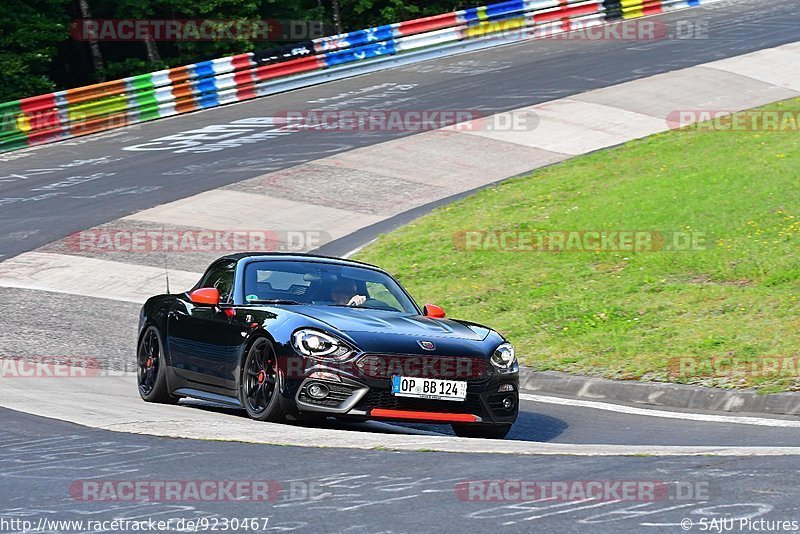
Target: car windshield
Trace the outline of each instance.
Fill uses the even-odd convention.
[[[244,292],[246,302],[253,304],[265,303],[319,305],[324,306],[345,306],[411,313],[419,313],[413,302],[393,278],[376,270],[354,266],[308,261],[261,261],[248,264],[245,269]]]

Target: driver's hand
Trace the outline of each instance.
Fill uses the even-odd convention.
[[[347,305],[350,306],[360,306],[362,305],[368,300],[366,296],[358,295],[354,295],[350,300]]]

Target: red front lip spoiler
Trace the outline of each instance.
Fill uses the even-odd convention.
[[[480,421],[480,418],[471,414],[447,413],[398,410],[377,408],[371,410],[369,415],[373,418],[379,418],[401,420],[438,422],[459,423],[475,423]]]

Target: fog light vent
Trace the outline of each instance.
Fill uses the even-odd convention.
[[[323,399],[327,397],[330,391],[328,387],[323,384],[315,383],[307,387],[307,393],[311,398],[319,400]]]

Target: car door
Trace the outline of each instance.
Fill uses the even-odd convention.
[[[176,373],[190,383],[188,387],[194,387],[224,395],[235,395],[235,379],[231,371],[237,368],[239,349],[243,341],[241,334],[241,326],[236,316],[225,312],[224,306],[231,303],[235,281],[236,260],[223,260],[214,264],[209,268],[196,289],[207,288],[216,288],[220,294],[220,306],[197,305],[192,303],[188,294],[181,297],[169,315],[168,324],[168,340],[172,364]]]

